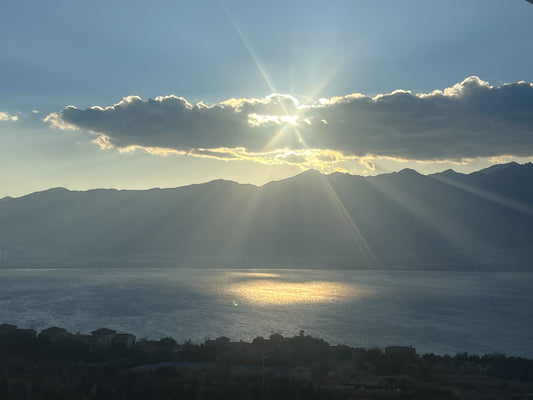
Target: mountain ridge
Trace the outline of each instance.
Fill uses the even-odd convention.
[[[533,171],[533,163],[529,163],[520,164],[514,161],[508,163],[498,164],[465,174],[456,171],[450,168],[439,172],[428,174],[423,174],[412,168],[404,168],[397,171],[387,172],[375,175],[361,175],[338,172],[338,171],[328,174],[324,174],[315,169],[308,169],[290,177],[280,179],[267,182],[262,185],[257,185],[250,183],[243,183],[228,179],[218,178],[204,182],[189,184],[180,186],[160,188],[162,187],[153,187],[145,189],[130,189],[108,188],[93,188],[84,190],[70,189],[61,186],[44,189],[22,195],[17,197],[8,195],[0,198],[0,202],[4,200],[18,199],[38,193],[52,191],[85,192],[96,191],[94,190],[125,192],[137,192],[157,190],[167,190],[178,189],[186,187],[202,185],[219,182],[223,182],[234,183],[240,185],[247,185],[255,187],[262,187],[269,184],[289,180],[302,175],[312,174],[331,177],[332,176],[342,176],[368,178],[399,174],[402,174],[414,172],[419,175],[423,176],[432,177],[451,174],[452,175],[469,176],[474,174],[500,171],[509,167],[520,166],[529,166]]]
[[[533,227],[533,191],[530,187],[533,180],[533,163],[489,169],[482,174],[439,174],[423,175],[411,169],[369,177],[344,174],[323,175],[317,171],[306,171],[293,177],[258,186],[217,179],[206,183],[166,189],[131,190],[97,189],[82,191],[55,188],[0,202],[0,265],[52,265],[69,260],[69,264],[84,265],[93,263],[114,264],[197,266],[256,266],[289,267],[322,266],[336,268],[461,268],[465,266],[484,269],[531,268]]]

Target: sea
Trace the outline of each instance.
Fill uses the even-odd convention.
[[[332,345],[344,344],[356,347],[383,347],[391,345],[411,345],[420,353],[453,354],[464,351],[481,355],[495,353],[533,358],[533,272],[477,272],[293,269],[217,269],[125,268],[0,269],[0,322],[38,330],[54,325],[66,328],[73,333],[87,333],[102,327],[133,334],[138,338],[157,339],[170,336],[180,343],[190,340],[198,344],[224,335],[234,341],[249,341],[258,336],[267,337],[275,332],[290,337],[303,333],[325,340]]]

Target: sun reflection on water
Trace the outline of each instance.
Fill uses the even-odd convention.
[[[231,276],[237,277],[252,278],[277,278],[281,276],[281,275],[277,273],[265,272],[233,272],[232,271]]]
[[[233,284],[227,287],[226,294],[240,303],[249,303],[263,305],[285,305],[301,303],[326,303],[341,302],[369,296],[370,290],[362,287],[335,282],[320,281],[302,282],[287,282],[271,280],[252,280],[250,281]]]

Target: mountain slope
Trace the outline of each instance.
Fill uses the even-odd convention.
[[[136,263],[195,266],[368,267],[467,268],[531,268],[533,228],[533,165],[505,164],[467,175],[447,171],[427,176],[408,170],[371,177],[362,177],[336,173],[326,176],[314,171],[308,171],[294,177],[259,187],[224,181],[218,181],[172,189],[154,189],[143,191],[96,190],[74,192],[59,188],[36,193],[16,199],[6,198],[0,202],[0,262],[5,264],[52,265],[71,260],[77,264],[99,261],[105,263]]]

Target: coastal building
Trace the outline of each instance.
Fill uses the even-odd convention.
[[[117,331],[106,328],[101,328],[91,332],[92,336],[92,342],[97,348],[106,349],[110,347],[113,339]]]
[[[135,344],[135,340],[136,338],[134,335],[125,333],[118,333],[120,334],[115,334],[111,341],[111,345],[114,346],[125,346],[126,348],[130,348]]]
[[[219,337],[214,340],[206,340],[205,344],[206,344],[207,347],[220,347],[227,346],[230,342],[231,339],[227,337],[223,336],[222,336],[220,337]]]
[[[52,326],[43,330],[39,335],[39,339],[46,340],[50,342],[60,342],[70,338],[73,335],[64,328],[61,328],[56,326]]]
[[[33,329],[15,329],[13,332],[17,337],[23,340],[33,340],[35,339],[37,335],[37,331]]]
[[[91,335],[81,334],[78,332],[77,334],[73,335],[73,340],[79,343],[81,343],[86,345],[90,345],[92,342],[93,336]]]
[[[131,348],[135,343],[136,338],[134,335],[126,333],[118,333],[114,330],[106,328],[102,328],[91,332],[92,336],[90,336],[89,343],[98,348],[103,349],[107,349],[113,346],[123,346],[127,348]],[[80,340],[87,340],[83,337],[86,335],[78,335]]]
[[[1,324],[0,325],[0,335],[4,335],[12,333],[17,329],[17,326],[5,323]]]

